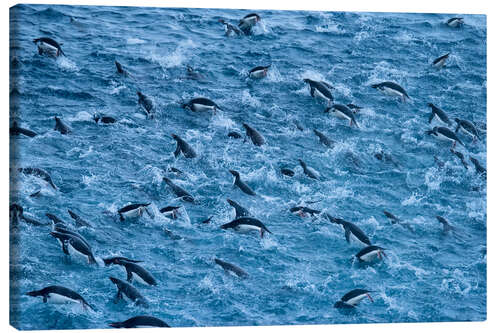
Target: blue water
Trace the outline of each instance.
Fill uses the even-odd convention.
[[[146,310],[128,303],[112,303],[117,290],[107,276],[126,279],[123,267],[96,267],[76,258],[65,259],[58,242],[49,235],[50,227],[23,224],[12,234],[11,291],[11,324],[20,329],[104,328],[111,322],[142,314],[154,315],[173,326],[204,326],[459,321],[486,320],[486,181],[474,172],[469,155],[486,165],[486,16],[465,14],[462,28],[448,28],[443,22],[454,15],[428,14],[315,12],[258,10],[262,18],[252,36],[226,37],[219,17],[235,24],[250,11],[245,10],[19,5],[11,9],[11,59],[17,58],[11,68],[11,119],[40,134],[34,138],[11,137],[11,167],[32,166],[48,170],[59,190],[53,190],[36,177],[11,173],[11,201],[23,206],[26,214],[48,223],[45,213],[50,212],[71,223],[67,208],[75,211],[94,226],[77,229],[91,243],[97,258],[119,255],[145,261],[141,264],[158,280],[158,287],[136,286],[152,305]],[[478,143],[460,132],[465,148],[458,146],[470,165],[467,171],[450,151],[450,145],[424,134],[437,123],[429,124],[429,101],[439,106],[450,116],[473,120],[483,132]],[[347,244],[342,228],[322,218],[305,219],[292,215],[287,209],[300,203],[355,223],[369,236],[374,244],[387,248],[387,258],[370,265],[360,265],[352,258],[364,245],[355,241]],[[311,98],[304,77],[330,82],[335,102],[364,106],[356,116],[360,129],[349,127],[348,122],[324,114],[325,103]],[[53,284],[63,285],[80,293],[97,311],[48,305],[23,293]],[[235,216],[225,198],[236,200],[269,228],[272,234],[239,234],[219,228]],[[345,313],[332,305],[354,287],[372,290],[373,304],[365,299],[354,311]],[[198,114],[180,108],[178,103],[199,96],[211,98],[224,110],[214,114]],[[131,202],[150,202],[154,219],[146,215],[136,220],[119,222],[116,211]],[[44,36],[60,41],[66,56],[55,59],[39,55],[32,39]],[[226,137],[229,130],[245,134],[241,122],[248,122],[265,137],[267,144],[261,147]],[[405,103],[377,91],[369,85],[388,80],[401,84],[412,98]],[[197,205],[177,201],[161,178],[167,175],[197,198]],[[170,134],[179,134],[199,153],[196,159],[174,158],[175,143]],[[214,264],[214,257],[236,264],[250,274],[248,279],[235,278]],[[229,169],[237,170],[258,195],[252,198],[233,187]],[[155,105],[154,119],[147,119],[137,103],[137,89],[151,97]],[[170,204],[181,204],[181,218],[174,221],[162,216],[159,209]],[[248,69],[272,63],[267,77],[258,81],[247,77]],[[322,175],[319,181],[305,177],[296,159],[300,158]],[[60,116],[74,130],[67,136],[54,130],[54,115]],[[332,150],[322,146],[312,131],[316,127],[336,142]],[[382,210],[388,210],[412,226],[415,232],[389,222]],[[438,71],[429,65],[434,58],[451,51],[447,66]],[[113,116],[119,121],[111,125],[94,124],[93,113]],[[458,230],[444,234],[435,216],[442,215]],[[204,74],[204,81],[186,79],[187,64]],[[391,155],[395,163],[379,161],[373,155],[381,150]],[[118,60],[132,76],[122,77],[117,74],[113,61]],[[280,167],[292,168],[296,174],[292,179],[281,175]],[[174,240],[164,233],[165,228],[182,239]],[[171,166],[184,171],[180,176],[168,171]],[[435,162],[434,155],[446,164],[441,169]],[[200,222],[213,215],[210,225]],[[28,196],[41,189],[40,197]],[[296,120],[305,128],[297,130]]]

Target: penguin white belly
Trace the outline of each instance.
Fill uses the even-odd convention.
[[[366,262],[370,262],[375,260],[376,258],[380,256],[379,251],[380,250],[376,250],[367,253],[361,256],[360,257],[361,260]]]
[[[38,45],[39,51],[40,49],[42,53],[45,53],[54,56],[54,57],[57,56],[58,50],[57,48],[49,44],[42,42],[41,41]]]
[[[47,296],[47,302],[53,304],[65,304],[72,303],[76,304],[80,303],[80,301],[70,298],[66,296],[55,293],[49,293]]]
[[[400,92],[394,89],[393,89],[386,87],[382,90],[384,94],[391,96],[396,96],[402,98],[405,96]]]
[[[460,129],[466,134],[474,138],[475,138],[475,135],[469,131],[465,128],[461,126]]]
[[[194,103],[193,106],[194,111],[199,112],[210,111],[214,111],[215,109],[215,107],[214,106],[210,106],[202,104],[198,104]]]
[[[261,231],[261,228],[253,225],[243,224],[242,225],[238,225],[235,229],[237,232],[246,233],[254,231]]]
[[[434,118],[436,119],[443,124],[448,125],[440,116],[436,113]]]
[[[446,59],[447,58],[439,60],[436,64],[435,62],[434,66],[437,68],[441,68],[445,65]]]
[[[139,208],[131,210],[121,213],[121,214],[125,219],[129,219],[136,218],[142,216],[143,208],[144,207],[139,207]]]
[[[461,21],[459,20],[454,20],[446,24],[449,26],[454,28],[461,24]]]
[[[317,98],[322,99],[326,101],[330,101],[331,100],[327,97],[317,89],[315,89],[314,92],[314,96]]]
[[[438,132],[436,136],[439,140],[451,142],[454,142],[455,140],[444,135]]]
[[[349,304],[354,306],[360,303],[362,299],[366,297],[366,294],[361,294],[361,295],[354,297],[346,301],[345,303]]]
[[[82,253],[77,250],[69,243],[68,246],[68,251],[71,257],[74,257],[79,259],[83,259],[86,261],[88,261],[88,256]]]
[[[340,119],[352,120],[350,119],[352,118],[350,118],[345,114],[337,110],[336,112],[335,110],[335,116]]]
[[[267,70],[257,70],[255,71],[250,74],[252,76],[250,77],[257,78],[264,78],[266,75],[267,74]]]
[[[144,280],[143,279],[143,278],[134,272],[132,272],[133,280],[134,281],[138,282],[145,285],[150,285]]]

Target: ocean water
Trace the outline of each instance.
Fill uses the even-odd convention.
[[[11,7],[11,119],[40,134],[33,138],[11,136],[11,202],[22,205],[26,214],[48,224],[46,213],[53,213],[71,225],[70,208],[93,225],[75,229],[89,241],[97,258],[120,255],[138,260],[158,280],[158,287],[134,285],[150,303],[148,310],[125,302],[112,302],[117,290],[107,277],[127,277],[122,266],[98,267],[77,258],[66,259],[58,242],[49,234],[50,227],[22,223],[11,232],[11,324],[20,329],[102,328],[136,315],[153,315],[173,326],[203,326],[475,321],[486,320],[486,180],[476,173],[469,157],[475,157],[486,167],[486,16],[464,15],[465,26],[452,29],[443,23],[453,15],[429,14],[324,12],[258,10],[262,20],[254,27],[252,36],[225,36],[220,17],[235,25],[249,10],[21,5]],[[459,132],[465,147],[456,146],[466,157],[469,170],[450,151],[451,146],[424,133],[438,123],[429,124],[430,101],[446,111],[451,120],[457,117],[474,121],[481,132],[478,142]],[[362,105],[356,116],[360,129],[324,113],[325,103],[311,98],[304,77],[329,82],[336,103]],[[325,213],[353,222],[369,236],[373,244],[386,248],[387,259],[362,265],[352,258],[364,245],[354,240],[347,244],[342,227],[326,220]],[[54,284],[65,286],[81,294],[97,311],[84,311],[77,307],[49,305],[24,293]],[[234,218],[234,210],[225,202],[228,197],[245,207],[273,233],[260,238],[257,233],[241,234],[219,228]],[[365,299],[354,311],[338,311],[333,304],[353,288],[369,289],[374,302]],[[215,114],[182,110],[179,103],[198,96],[211,98],[223,109]],[[38,54],[33,39],[46,35],[61,43],[66,56],[55,59]],[[150,202],[151,215],[121,222],[116,210],[134,202]],[[405,104],[370,87],[380,81],[393,81],[405,88],[411,98]],[[232,130],[244,135],[243,121],[257,129],[267,141],[262,147],[226,135]],[[37,178],[16,173],[16,167],[41,167],[52,175],[56,191]],[[178,201],[162,180],[166,175],[197,198],[195,204]],[[179,134],[197,151],[197,158],[173,157],[176,145],[170,134]],[[214,263],[216,257],[239,266],[249,274],[248,279],[235,278]],[[322,217],[304,219],[289,213],[290,207],[304,205],[323,211]],[[229,169],[237,170],[258,195],[252,197],[235,188]],[[151,97],[155,106],[154,118],[147,118],[137,103],[137,90]],[[265,79],[250,79],[247,72],[255,66],[272,64]],[[318,181],[305,177],[298,162],[299,157],[322,175]],[[158,211],[168,205],[181,205],[181,217],[173,221]],[[54,130],[54,116],[60,116],[73,130],[66,136]],[[318,129],[336,142],[331,150],[320,144],[312,129]],[[96,113],[112,116],[118,121],[111,125],[96,124],[91,117]],[[433,59],[451,51],[447,66],[437,70],[430,65]],[[457,230],[445,234],[435,215],[444,216]],[[411,227],[391,223],[382,212],[387,209]],[[186,79],[187,64],[203,75],[201,80]],[[117,75],[114,60],[119,61],[131,76]],[[296,171],[291,179],[280,174],[282,166]],[[383,150],[393,161],[379,161],[374,155]],[[172,166],[183,171],[180,175],[168,171]],[[200,223],[212,215],[210,224]],[[445,163],[440,168],[434,157]]]

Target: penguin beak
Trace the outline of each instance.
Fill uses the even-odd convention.
[[[374,302],[372,298],[368,292],[367,294],[366,294],[368,298],[369,298],[372,303]]]

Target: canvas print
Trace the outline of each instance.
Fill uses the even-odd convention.
[[[10,8],[10,324],[25,330],[161,327],[294,325],[463,321],[486,320],[486,161],[486,16],[465,14],[337,12],[270,10],[121,7],[25,4]]]

